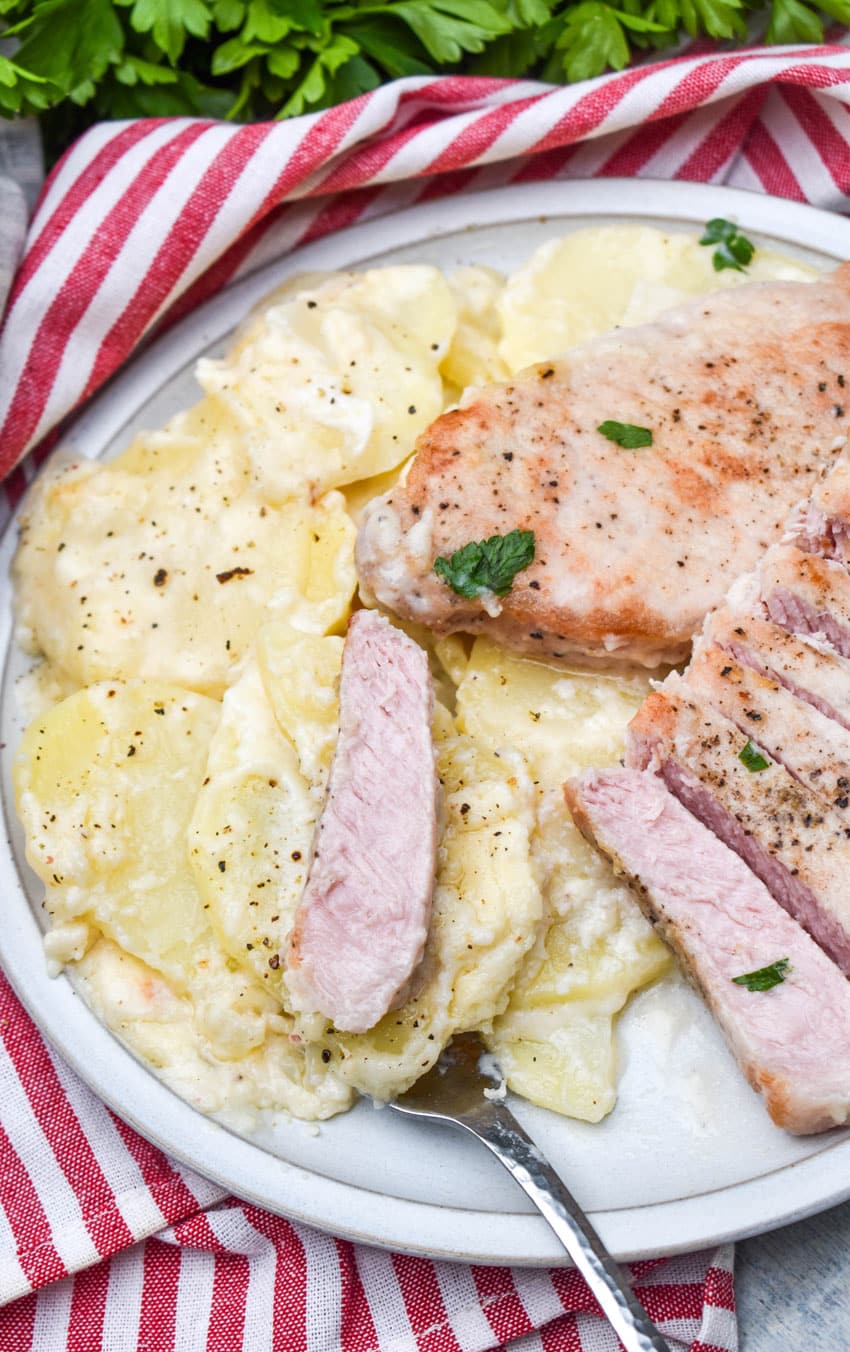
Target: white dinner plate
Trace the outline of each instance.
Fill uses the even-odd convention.
[[[460,1133],[399,1117],[365,1103],[314,1130],[296,1122],[270,1124],[244,1137],[182,1102],[95,1019],[66,977],[48,978],[40,940],[41,886],[25,865],[21,830],[15,819],[9,769],[20,729],[12,685],[25,664],[12,647],[9,586],[2,597],[0,642],[6,657],[0,709],[3,807],[10,843],[0,859],[4,915],[0,931],[0,959],[18,994],[44,1033],[90,1087],[124,1119],[163,1150],[238,1194],[282,1214],[361,1241],[444,1258],[529,1265],[564,1263],[564,1255],[552,1233],[489,1154]],[[744,1082],[709,1015],[685,984],[673,978],[639,994],[619,1023],[620,1097],[614,1112],[597,1127],[569,1120],[515,1099],[511,1105],[586,1208],[613,1252],[623,1258],[668,1254],[762,1231],[828,1207],[850,1196],[850,1131],[797,1140],[772,1126],[760,1101]],[[403,261],[434,263],[446,268],[473,263],[512,270],[543,240],[590,223],[637,220],[690,230],[716,215],[734,219],[754,238],[821,265],[850,257],[850,222],[808,207],[734,190],[690,184],[610,181],[521,186],[439,201],[336,234],[264,269],[203,306],[128,366],[88,407],[65,440],[78,455],[112,455],[127,445],[138,426],[156,426],[200,395],[191,370],[199,354],[220,351],[236,322],[270,289],[295,271]],[[0,551],[5,577],[15,542],[10,530]]]

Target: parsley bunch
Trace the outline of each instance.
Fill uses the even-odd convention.
[[[104,118],[198,114],[249,121],[294,115],[340,102],[396,77],[457,71],[503,76],[535,76],[551,81],[574,81],[625,67],[638,49],[669,47],[684,33],[731,40],[746,38],[748,11],[760,9],[759,0],[524,0],[0,0],[0,19],[6,26],[0,59],[0,114],[43,113],[49,151],[54,155],[89,123]],[[817,0],[818,9],[803,0],[769,0],[767,41],[785,43],[822,40],[823,14],[850,23],[850,0]]]

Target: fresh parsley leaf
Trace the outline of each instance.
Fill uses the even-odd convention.
[[[471,73],[502,78],[516,78],[526,75],[545,57],[553,43],[552,28],[560,29],[560,25],[554,20],[541,27],[519,30],[509,35],[498,38],[488,45],[484,52],[471,63]]]
[[[850,22],[850,5],[847,0],[819,0],[819,8],[826,12],[829,16],[846,25]]]
[[[360,56],[354,56],[339,69],[328,81],[325,93],[325,106],[342,102],[378,87],[382,82],[379,74],[371,62]]]
[[[399,0],[401,2],[384,6],[385,12],[405,22],[417,36],[426,50],[437,62],[450,63],[460,60],[464,53],[475,53],[483,51],[487,41],[511,31],[511,22],[488,0]]]
[[[734,269],[743,272],[752,259],[755,252],[755,247],[750,240],[739,232],[737,226],[722,218],[714,218],[707,223],[699,244],[704,246],[717,245],[712,258],[714,270]]]
[[[68,97],[87,80],[97,82],[102,78],[111,62],[120,59],[123,45],[123,32],[110,0],[94,0],[86,6],[85,22],[81,22],[80,7],[76,0],[41,0],[32,7],[32,19],[7,30],[3,37],[20,32],[20,45],[14,55],[14,67],[29,73],[29,79],[49,82]]]
[[[188,37],[207,38],[212,17],[208,5],[202,0],[134,0],[130,16],[131,27],[138,33],[150,33],[156,46],[165,54],[173,65],[179,61]]]
[[[619,70],[625,67],[630,59],[630,50],[625,29],[638,33],[662,33],[665,27],[652,19],[617,9],[599,0],[583,0],[579,4],[566,8],[564,29],[557,41],[557,48],[564,51],[563,69],[570,81],[594,77],[608,68]]]
[[[781,958],[773,963],[757,970],[732,978],[733,983],[744,986],[751,992],[760,992],[767,991],[782,983],[792,969],[789,958]]]
[[[729,39],[734,37],[747,38],[747,28],[741,12],[744,7],[741,0],[692,0],[695,13],[694,32],[705,32],[710,36],[722,39]]]
[[[553,10],[556,6],[557,0],[508,0],[505,9],[506,15],[514,29],[530,28],[546,23],[551,16]]]
[[[283,107],[279,116],[283,117],[299,114],[322,101],[329,78],[335,75],[350,59],[358,54],[357,44],[347,37],[340,34],[332,38],[327,44],[322,46],[294,91]]]
[[[606,420],[598,426],[597,431],[609,440],[626,449],[640,449],[653,445],[653,435],[651,430],[643,427],[611,420]]]
[[[575,0],[84,0],[0,0],[4,39],[11,40],[0,54],[0,116],[40,114],[49,162],[53,163],[72,140],[96,120],[145,116],[191,115],[253,122],[323,108],[397,76],[463,72],[559,81],[582,79],[627,66],[642,49],[673,47],[683,35],[744,40],[750,13],[769,5],[768,41],[821,41],[824,14],[850,25],[850,0]],[[715,241],[715,268],[747,268],[749,242],[739,235]]]
[[[346,26],[346,34],[358,44],[365,55],[378,63],[391,78],[430,73],[431,68],[422,58],[424,54],[416,37],[404,26],[395,20],[377,15],[369,15]]]
[[[824,34],[822,22],[819,17],[811,8],[797,0],[774,0],[770,12],[770,20],[765,40],[771,43],[789,44],[799,42],[811,42],[822,43]]]
[[[268,49],[263,46],[247,44],[239,37],[235,37],[221,44],[212,55],[211,69],[214,76],[225,75],[245,66],[256,56],[266,55]],[[298,68],[299,60],[296,54],[294,69]]]
[[[256,41],[272,45],[280,42],[293,30],[310,32],[315,36],[321,36],[326,33],[327,25],[322,6],[315,0],[288,0],[284,5],[275,0],[250,0],[241,37],[244,42]]]
[[[740,752],[738,757],[749,772],[758,772],[769,768],[771,762],[761,753],[751,740],[748,740]]]
[[[505,535],[495,535],[479,542],[471,542],[454,552],[450,558],[438,557],[434,564],[434,571],[459,595],[471,598],[490,592],[500,596],[510,592],[516,574],[529,566],[535,555],[535,537],[532,531],[516,529]]]
[[[242,0],[214,0],[213,7],[213,21],[218,30],[222,32],[232,31],[241,25],[245,16],[245,5]]]
[[[155,64],[148,62],[137,56],[127,56],[120,65],[115,67],[114,74],[117,81],[126,86],[134,86],[140,82],[149,86],[164,84],[175,84],[178,80],[177,72],[169,67]]]

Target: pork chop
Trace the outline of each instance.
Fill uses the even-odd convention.
[[[850,562],[850,463],[842,456],[828,475],[816,484],[809,498],[790,516],[784,540],[797,545],[802,550],[846,563]]]
[[[735,1057],[752,1086],[764,1095],[768,1111],[776,1124],[794,1133],[818,1132],[850,1120],[850,982],[778,904],[744,863],[676,800],[656,775],[629,770],[593,771],[565,785],[566,800],[580,829],[635,886],[643,907],[675,952],[717,1019]],[[767,968],[786,958],[786,977],[769,990],[752,991],[735,979]]]
[[[776,899],[805,928],[845,973],[850,975],[850,899],[845,882],[850,871],[850,828],[843,814],[825,804],[768,756],[733,724],[702,701],[675,673],[646,699],[628,728],[627,763],[631,768],[656,770],[679,800],[747,863]]]
[[[832,647],[840,655],[850,658],[850,577],[842,563],[803,551],[791,545],[779,545],[769,550],[758,568],[757,575],[760,595],[769,618],[791,633],[809,636]]]
[[[707,616],[702,636],[695,647],[695,658],[704,645],[716,645],[728,653],[739,663],[778,682],[791,693],[846,729],[850,729],[850,660],[829,649],[817,648],[766,619],[736,611],[724,606]]]
[[[305,890],[296,915],[287,958],[287,984],[300,1010],[325,1014],[341,1031],[362,1032],[375,1025],[401,996],[423,955],[430,919],[436,860],[436,772],[431,730],[433,695],[427,656],[419,646],[377,613],[363,610],[352,617],[343,654],[338,741],[330,773],[327,798],[315,832],[313,854]]]
[[[683,660],[706,612],[719,603],[734,576],[753,567],[766,548],[780,538],[786,515],[845,442],[844,377],[850,371],[850,264],[814,283],[763,282],[700,298],[647,325],[598,338],[563,357],[531,368],[510,383],[466,392],[460,407],[441,416],[420,438],[406,479],[371,505],[360,529],[356,555],[363,594],[440,633],[485,631],[509,647],[550,659],[605,667],[613,660],[649,667]],[[433,566],[465,546],[516,530],[534,532],[534,559],[516,577],[508,594],[459,595]],[[604,422],[649,430],[653,444],[630,450],[599,431]]]
[[[767,753],[827,804],[850,816],[850,732],[806,702],[797,698],[779,683],[742,665],[722,649],[700,645],[686,671],[687,686],[737,726],[747,738],[752,736]]]

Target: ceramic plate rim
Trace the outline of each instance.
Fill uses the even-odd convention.
[[[541,1217],[513,1212],[504,1228],[493,1224],[493,1213],[397,1198],[323,1176],[286,1162],[197,1112],[159,1081],[95,1018],[67,980],[47,976],[39,928],[14,863],[11,836],[0,858],[0,880],[8,900],[0,932],[0,960],[18,996],[48,1040],[99,1098],[146,1138],[174,1158],[241,1197],[287,1217],[356,1241],[437,1258],[528,1266],[565,1264],[565,1256]],[[519,185],[422,204],[340,231],[260,269],[205,304],[135,358],[87,407],[63,439],[68,446],[107,445],[129,418],[188,357],[227,333],[255,302],[291,273],[309,268],[359,266],[388,251],[437,237],[525,219],[598,217],[666,219],[678,225],[698,225],[715,214],[733,217],[746,229],[838,259],[850,257],[850,221],[806,205],[713,185],[614,179]],[[850,1162],[850,1139],[841,1137],[814,1156],[753,1179],[678,1200],[594,1212],[593,1219],[611,1250],[621,1259],[668,1255],[758,1233],[820,1211],[850,1197],[850,1167],[842,1184],[840,1162]],[[0,641],[7,662],[12,628],[8,583],[4,588]],[[9,529],[0,548],[0,563],[7,577],[16,533]],[[2,787],[6,830],[15,828],[7,780]]]

